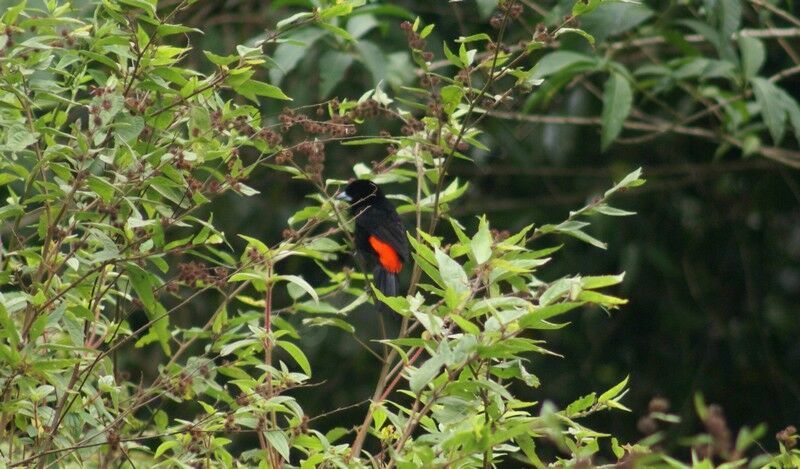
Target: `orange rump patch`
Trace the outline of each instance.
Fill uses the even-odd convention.
[[[378,255],[380,264],[388,271],[392,273],[399,273],[403,266],[403,264],[398,254],[389,244],[384,242],[375,236],[369,236],[368,240],[370,245]]]

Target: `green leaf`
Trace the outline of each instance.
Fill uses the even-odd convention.
[[[154,332],[165,354],[170,355],[171,353],[169,345],[170,335],[167,311],[161,303],[157,301],[153,293],[153,286],[150,273],[144,270],[135,264],[128,263],[126,267],[126,272],[132,286],[143,305],[149,319],[154,322],[150,327],[151,332]]]
[[[224,345],[220,350],[220,356],[226,356],[231,354],[237,350],[246,347],[259,343],[260,341],[256,339],[252,338],[248,338],[228,343]]]
[[[492,40],[488,34],[484,33],[478,33],[468,36],[464,37],[464,36],[458,38],[455,42],[462,43],[466,43],[478,41],[486,41],[491,42]]]
[[[522,328],[536,328],[536,326],[553,317],[563,314],[583,305],[583,302],[564,302],[535,308],[532,312],[528,313],[519,319],[519,326]]]
[[[625,450],[620,446],[617,438],[616,437],[612,437],[611,441],[612,445],[612,451],[617,459],[621,459],[624,455],[625,454]]]
[[[274,83],[280,83],[283,77],[292,71],[307,54],[310,46],[317,40],[324,35],[324,32],[318,28],[303,28],[294,33],[289,37],[290,41],[278,45],[272,57],[277,67],[270,69],[270,80]],[[312,15],[312,13],[304,12],[303,15]]]
[[[604,294],[594,291],[583,291],[578,294],[577,299],[610,307],[618,305],[627,304],[628,300]]]
[[[373,14],[364,14],[357,16],[351,15],[347,23],[346,29],[353,38],[360,38],[373,29],[381,25],[380,24]]]
[[[467,66],[471,66],[477,53],[477,49],[467,49],[464,43],[461,43],[459,49],[459,53],[458,55],[461,62]]]
[[[546,467],[536,453],[536,448],[534,440],[531,436],[527,434],[515,436],[515,441],[533,466],[537,468],[542,468]]]
[[[145,0],[117,0],[121,3],[130,7],[140,9],[146,12],[148,16],[152,17],[156,17],[156,12],[155,5],[149,1]]]
[[[24,126],[20,124],[16,124],[6,129],[6,143],[4,147],[0,145],[0,150],[4,149],[11,152],[18,152],[23,150],[34,143],[38,140],[39,134],[31,132]]]
[[[589,408],[596,403],[596,393],[592,393],[576,400],[567,406],[565,411],[568,416],[572,416],[585,410]]]
[[[613,72],[605,84],[603,98],[602,126],[601,143],[602,149],[605,151],[614,140],[618,137],[631,110],[633,97],[630,85],[625,77],[618,73]]]
[[[741,67],[745,78],[750,79],[756,76],[765,62],[766,56],[766,51],[763,43],[760,39],[756,38],[739,35],[738,40],[742,60]]]
[[[572,10],[572,16],[578,16],[590,13],[599,7],[603,0],[576,0]]]
[[[287,352],[295,361],[300,367],[307,376],[311,376],[312,370],[309,362],[306,356],[300,348],[291,342],[283,341],[278,340],[276,344]]]
[[[0,301],[0,336],[7,338],[12,348],[12,353],[16,353],[17,358],[19,356],[17,350],[20,339],[19,333],[5,306]]]
[[[199,29],[181,25],[175,24],[165,24],[167,23],[158,25],[156,29],[156,33],[158,36],[165,37],[171,35],[188,33],[192,32],[203,33],[203,31]]]
[[[276,29],[282,29],[286,26],[304,19],[313,17],[314,13],[306,11],[307,12],[300,12],[288,17],[278,21],[276,25]]]
[[[595,42],[595,38],[590,34],[584,30],[579,28],[561,28],[553,35],[557,38],[564,34],[576,34],[582,37],[588,41],[590,45],[594,46]]]
[[[581,284],[584,289],[595,289],[615,285],[622,282],[625,274],[622,273],[617,275],[589,276],[581,278]]]
[[[800,105],[794,98],[787,94],[787,97],[784,98],[784,106],[788,115],[790,121],[795,135],[795,139],[800,143]]]
[[[548,305],[563,297],[568,294],[571,297],[577,296],[577,294],[580,290],[580,283],[579,279],[569,278],[563,278],[552,283],[542,294],[539,298],[539,303],[542,307]]]
[[[435,256],[437,263],[439,272],[445,285],[456,293],[461,294],[469,291],[470,289],[468,281],[468,277],[461,265],[450,257],[437,247],[435,250]]]
[[[6,12],[2,16],[2,23],[9,25],[14,25],[20,13],[25,9],[27,4],[27,0],[24,0],[12,7],[7,7]]]
[[[759,77],[753,77],[751,81],[756,99],[760,107],[762,117],[769,130],[775,144],[780,144],[785,132],[787,115],[782,98],[782,90],[773,83],[766,79]]]
[[[372,289],[377,298],[391,309],[404,317],[409,315],[409,301],[404,297],[399,296],[393,297],[387,297],[372,283]]]
[[[107,203],[111,201],[114,197],[115,190],[113,185],[104,179],[96,176],[89,176],[89,188],[95,193],[100,196],[103,201]]]
[[[248,245],[256,248],[259,253],[267,255],[271,252],[267,245],[260,240],[246,235],[239,234],[238,236],[247,241]]]
[[[157,429],[163,432],[167,428],[169,419],[168,414],[163,410],[160,409],[153,415],[153,419]]]
[[[282,100],[293,100],[285,94],[279,87],[255,80],[247,80],[237,86],[234,86],[234,90],[238,93],[256,103],[258,103],[258,96]]]
[[[136,116],[125,114],[114,122],[113,127],[115,132],[115,136],[125,142],[131,143],[140,135],[144,128],[144,119],[140,116]]]
[[[301,288],[311,296],[314,300],[317,305],[319,305],[319,296],[315,290],[306,280],[299,276],[293,275],[282,275],[274,277],[274,281],[283,280],[294,284]]]
[[[377,85],[382,81],[387,78],[387,63],[386,58],[382,50],[371,41],[361,40],[356,43],[356,49],[358,50],[362,64],[369,70],[372,76],[373,84]]]
[[[446,85],[440,91],[444,112],[448,115],[452,114],[460,103],[464,95],[464,90],[461,86],[455,85]]]
[[[461,62],[460,58],[451,51],[445,41],[443,44],[443,51],[448,61],[452,64],[460,68],[464,68],[464,64]]]
[[[609,206],[606,204],[601,204],[594,208],[593,211],[602,214],[609,216],[627,216],[636,215],[636,212],[633,212],[624,210]]]
[[[491,258],[492,252],[492,236],[485,216],[480,219],[478,230],[470,242],[470,247],[477,264],[483,264]]]
[[[353,57],[349,54],[334,50],[325,53],[321,58],[319,62],[321,72],[320,77],[320,98],[328,97],[331,92],[342,80],[347,70],[353,62]]]
[[[7,173],[0,173],[0,186],[2,186],[9,183],[19,179],[19,177],[13,174]]]
[[[607,391],[600,395],[598,399],[598,403],[605,403],[610,400],[615,398],[623,391],[629,380],[629,376],[625,376],[627,377],[617,384]]]
[[[433,380],[440,372],[445,363],[445,358],[442,353],[435,354],[418,368],[410,372],[409,377],[409,384],[411,391],[417,394],[425,387],[433,381]]]
[[[638,168],[628,174],[618,183],[604,193],[604,197],[606,198],[612,195],[618,191],[624,189],[633,187],[637,187],[644,184],[645,180],[641,178],[642,172],[642,168]]]
[[[346,30],[333,24],[329,23],[318,23],[320,27],[329,31],[335,35],[345,40],[345,41],[355,43],[356,39]]]
[[[162,456],[167,450],[177,447],[180,443],[176,440],[169,440],[160,444],[157,448],[154,454],[154,458],[158,458]]]
[[[276,430],[272,430],[268,431],[264,431],[264,435],[270,445],[280,454],[284,461],[289,461],[290,449],[288,441],[286,437],[283,432]]]
[[[238,60],[238,58],[236,55],[220,56],[212,53],[208,51],[203,51],[204,55],[208,58],[208,60],[217,65],[226,66]]]
[[[567,69],[582,70],[594,67],[596,64],[596,58],[583,54],[570,51],[557,51],[546,55],[539,60],[532,70],[533,72],[531,79],[536,80],[548,77]]]
[[[635,28],[649,19],[654,15],[653,10],[643,3],[619,2],[606,2],[601,3],[594,12],[580,15],[580,27],[593,36],[597,42],[603,43],[607,38],[623,34]]]

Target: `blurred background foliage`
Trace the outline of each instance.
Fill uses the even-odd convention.
[[[452,172],[471,182],[467,195],[454,210],[455,215],[488,214],[494,227],[512,230],[560,220],[635,167],[642,165],[649,184],[620,199],[617,204],[638,214],[635,218],[595,220],[591,234],[608,243],[607,253],[576,241],[563,254],[557,275],[578,271],[587,275],[626,271],[622,295],[631,302],[609,316],[602,310],[571,316],[578,326],[547,337],[552,349],[565,356],[531,365],[543,383],[538,390],[519,390],[521,399],[535,400],[548,395],[560,406],[572,401],[580,390],[608,388],[629,372],[631,391],[625,402],[635,412],[593,416],[595,427],[632,441],[643,435],[636,426],[654,395],[668,398],[683,422],[670,431],[673,436],[695,433],[702,426],[694,416],[692,398],[698,391],[724,408],[731,428],[767,423],[772,434],[800,418],[800,236],[799,117],[785,104],[787,95],[800,100],[800,24],[797,2],[708,0],[605,3],[581,19],[581,27],[596,34],[594,47],[582,36],[566,34],[554,39],[577,55],[550,58],[547,86],[533,89],[521,109],[499,109],[481,123],[488,151],[471,149],[474,162],[457,161]],[[466,33],[492,32],[491,20],[496,1],[462,1],[370,1],[340,27],[350,36],[327,34],[313,27],[293,31],[288,42],[265,46],[274,60],[261,75],[293,97],[292,107],[311,105],[334,97],[358,99],[360,91],[380,83],[396,92],[419,81],[399,22],[418,17],[437,26],[427,41],[435,55],[433,67],[447,67],[440,45]],[[204,31],[186,38],[198,52],[188,63],[195,69],[208,71],[201,49],[228,55],[240,43],[254,45],[269,37],[277,22],[314,5],[306,1],[199,1],[174,21]],[[326,393],[317,389],[297,396],[309,414],[369,398],[378,368],[377,361],[334,328],[313,328],[301,340]],[[305,204],[306,189],[282,173],[265,171],[250,180],[261,196],[216,200],[220,229],[271,241],[279,239],[289,216]],[[630,78],[631,111],[619,139],[604,150],[600,125],[608,68]],[[525,13],[505,34],[509,48],[544,26],[562,25],[574,2],[522,0]],[[330,146],[324,177],[351,178],[353,165],[382,160],[385,148]],[[374,308],[365,307],[352,314],[359,335],[367,340],[379,337]],[[177,318],[179,323],[204,322],[212,303],[199,300],[191,317]],[[318,272],[300,259],[290,266],[313,284]],[[338,413],[330,427],[355,425],[361,413]],[[147,356],[126,356],[130,369],[146,369]],[[263,102],[263,111],[276,120],[283,104]],[[531,65],[552,53],[546,47],[529,58]],[[168,11],[178,0],[159,1],[159,10]],[[757,80],[777,76],[772,82],[784,95]]]
[[[572,401],[580,390],[606,388],[627,372],[631,373],[631,391],[625,403],[635,412],[597,415],[597,427],[632,440],[643,435],[636,425],[654,396],[666,397],[683,422],[670,431],[673,436],[692,434],[703,427],[694,416],[693,397],[698,391],[724,408],[731,428],[767,423],[771,433],[799,420],[800,403],[800,199],[798,136],[787,133],[777,144],[757,118],[759,102],[753,99],[746,81],[747,66],[763,77],[787,73],[777,85],[800,100],[800,26],[797,2],[713,1],[647,1],[639,4],[605,3],[581,20],[581,27],[596,34],[594,48],[582,37],[565,34],[557,39],[576,52],[599,60],[612,58],[635,75],[631,122],[647,123],[657,130],[624,129],[619,140],[602,152],[599,120],[606,74],[579,62],[567,64],[545,88],[534,89],[521,109],[483,121],[484,141],[490,152],[473,151],[474,163],[458,161],[452,172],[471,182],[467,196],[453,211],[458,215],[487,213],[495,227],[516,230],[531,222],[540,224],[559,220],[634,167],[642,165],[649,183],[617,203],[639,215],[625,220],[597,219],[591,234],[609,243],[607,253],[574,240],[558,268],[592,274],[626,271],[623,293],[631,302],[609,317],[601,310],[573,316],[578,325],[546,338],[566,358],[532,365],[544,384],[522,400],[550,396],[561,406]],[[297,41],[271,46],[275,63],[264,73],[294,99],[292,108],[332,98],[358,98],[360,91],[380,82],[396,91],[419,82],[399,22],[417,17],[437,27],[428,39],[436,66],[445,66],[441,42],[481,31],[492,34],[491,18],[496,1],[482,0],[457,2],[431,1],[368,2],[342,27],[353,37],[351,41],[307,27],[288,36]],[[198,48],[227,54],[239,43],[257,44],[284,18],[312,6],[311,2],[235,0],[198,3],[179,21],[205,31],[188,39]],[[325,403],[304,402],[308,411],[346,405],[369,396],[379,363],[332,328],[315,328],[302,341],[328,393],[308,392],[309,396],[327,396]],[[252,181],[262,196],[226,204],[224,231],[277,240],[289,216],[304,203],[305,190],[274,171]],[[507,31],[507,46],[534,33],[539,24],[552,27],[564,21],[574,2],[524,1],[525,15]],[[380,161],[386,155],[377,147],[329,147],[325,176],[351,178],[353,164]],[[379,333],[372,308],[357,310],[353,323],[363,338],[377,338]],[[357,424],[358,412],[337,414],[335,425]],[[761,147],[782,149],[783,162],[759,153]],[[720,107],[687,124],[685,119],[722,103]],[[531,65],[549,53],[547,49],[533,55]],[[281,105],[276,103],[266,114],[277,116]],[[310,268],[301,273],[311,280],[317,274]],[[690,128],[685,132],[670,131],[672,125]],[[208,66],[199,56],[193,67]],[[660,75],[646,70],[664,67]],[[198,317],[208,313],[198,304]],[[740,34],[748,39],[725,40]]]

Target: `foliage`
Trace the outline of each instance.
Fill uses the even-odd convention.
[[[589,304],[611,311],[627,302],[605,290],[622,282],[624,274],[593,276],[551,274],[545,269],[562,251],[550,235],[572,237],[602,249],[606,245],[586,232],[592,217],[632,214],[607,204],[611,196],[644,183],[638,169],[561,222],[527,227],[512,234],[492,229],[484,216],[471,231],[449,212],[469,186],[448,172],[455,159],[469,160],[470,148],[486,149],[478,124],[495,109],[568,82],[568,67],[602,68],[609,77],[604,93],[603,146],[617,139],[634,102],[629,73],[622,66],[561,51],[549,53],[530,68],[524,60],[570,36],[597,43],[570,18],[512,48],[503,45],[504,36],[523,12],[521,4],[503,1],[492,18],[497,36],[482,33],[445,42],[441,50],[449,74],[433,69],[434,49],[425,42],[435,27],[418,19],[401,24],[420,78],[418,87],[369,89],[358,100],[334,99],[268,116],[257,107],[263,100],[291,100],[275,83],[291,68],[288,47],[302,47],[293,34],[345,43],[356,39],[341,23],[368,7],[356,0],[327,4],[285,18],[260,42],[220,54],[204,52],[214,71],[206,73],[180,66],[191,50],[170,41],[198,31],[173,21],[192,4],[189,0],[164,13],[150,0],[106,0],[86,17],[69,5],[48,0],[42,9],[22,3],[5,11],[0,45],[2,152],[0,180],[8,195],[0,213],[4,226],[0,264],[1,455],[4,465],[170,465],[431,466],[483,467],[503,461],[568,466],[641,457],[681,464],[643,444],[621,446],[615,437],[589,429],[582,420],[600,410],[623,410],[628,377],[609,389],[577,397],[571,404],[525,402],[514,396],[513,386],[539,387],[539,380],[529,368],[534,354],[553,355],[541,339],[541,332],[569,326],[559,316]],[[403,183],[413,196],[392,194],[400,212],[415,217],[410,233],[414,264],[407,296],[386,299],[371,287],[359,260],[347,260],[351,222],[333,197],[345,180],[327,176],[326,149],[338,145],[386,147],[386,157],[372,168],[359,161],[352,173],[382,184]],[[302,339],[311,328],[341,328],[360,341],[347,313],[372,308],[381,299],[403,320],[396,336],[382,338],[378,351],[363,345],[383,363],[359,428],[317,429],[295,392],[316,385]],[[256,197],[252,179],[280,173],[310,191],[307,206],[290,216],[283,239],[267,242],[242,235],[246,248],[217,228],[211,200],[223,196]],[[767,128],[777,141],[793,111],[789,103],[772,115],[764,111],[780,90],[752,73],[752,82]],[[131,376],[118,363],[135,348],[144,348],[159,365],[155,376]],[[351,60],[331,52],[320,62],[332,70],[321,90],[334,90]],[[711,465],[713,458],[738,458],[754,439],[745,434],[736,452],[697,453],[695,466]],[[796,458],[795,435],[786,434],[773,465]],[[319,281],[311,281],[288,266],[296,258],[316,267]],[[215,311],[199,325],[187,320],[202,302]],[[577,3],[573,15],[590,14],[600,2]],[[399,133],[366,130],[392,122],[402,127]],[[699,418],[709,423],[709,408],[698,403]],[[736,29],[721,19],[721,35]],[[253,443],[242,450],[231,450],[237,441]]]

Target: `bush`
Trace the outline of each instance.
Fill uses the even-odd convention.
[[[434,25],[402,23],[422,86],[391,96],[380,85],[357,100],[332,100],[266,117],[257,106],[261,100],[290,100],[278,87],[258,79],[272,59],[263,51],[297,28],[315,28],[346,41],[349,33],[337,25],[359,2],[341,2],[288,17],[260,44],[240,47],[231,55],[204,54],[215,70],[206,74],[179,66],[191,49],[170,44],[197,30],[171,22],[191,1],[162,14],[150,0],[108,0],[89,12],[47,1],[43,10],[20,4],[4,12],[0,40],[0,123],[4,129],[0,181],[8,195],[0,213],[3,222],[0,281],[0,400],[1,457],[5,465],[164,465],[355,466],[421,467],[450,465],[483,467],[503,461],[577,466],[603,460],[671,460],[644,445],[622,445],[614,437],[588,429],[579,421],[600,410],[621,409],[628,378],[606,391],[584,395],[567,406],[519,401],[512,392],[515,386],[538,387],[539,381],[529,369],[532,352],[552,356],[538,332],[567,326],[559,316],[589,304],[611,311],[626,302],[604,290],[623,281],[623,274],[596,276],[567,275],[548,282],[545,267],[556,260],[562,245],[544,241],[553,236],[570,236],[602,248],[605,244],[586,233],[590,217],[631,215],[607,204],[613,194],[644,183],[638,169],[562,222],[509,233],[492,229],[485,216],[471,233],[448,210],[469,186],[447,174],[454,158],[469,159],[469,148],[482,148],[478,126],[486,111],[516,99],[541,82],[518,62],[563,33],[587,34],[568,23],[511,49],[502,45],[503,32],[521,12],[517,2],[503,2],[493,20],[498,36],[481,33],[444,46],[453,74],[435,74],[428,66],[433,56],[425,40]],[[372,168],[361,162],[352,169],[356,176],[408,189],[391,196],[416,221],[409,235],[414,261],[407,296],[387,298],[371,287],[361,259],[349,260],[351,221],[333,197],[346,181],[326,176],[325,147],[336,145],[385,145],[386,157]],[[371,398],[357,403],[365,415],[358,428],[317,429],[294,395],[296,389],[313,387],[312,366],[303,350],[303,333],[313,327],[340,327],[383,363]],[[242,236],[246,249],[213,225],[221,209],[209,203],[224,194],[250,198],[258,193],[246,183],[266,173],[286,175],[311,192],[308,205],[290,217],[282,240],[265,241]],[[363,343],[348,320],[348,313],[383,300],[391,311],[376,317],[401,320],[398,333],[378,340],[379,348]],[[132,352],[158,363],[156,374],[136,376],[119,364]],[[311,283],[286,265],[291,257],[317,265],[321,280]],[[708,446],[707,459],[740,457],[753,439],[743,438],[735,450]],[[798,437],[788,432],[774,465],[799,456],[789,451]],[[364,134],[365,127],[401,125],[401,133]],[[198,302],[215,305],[209,318],[193,318]],[[578,16],[592,7],[579,2],[573,11]],[[716,414],[700,403],[701,417]]]

